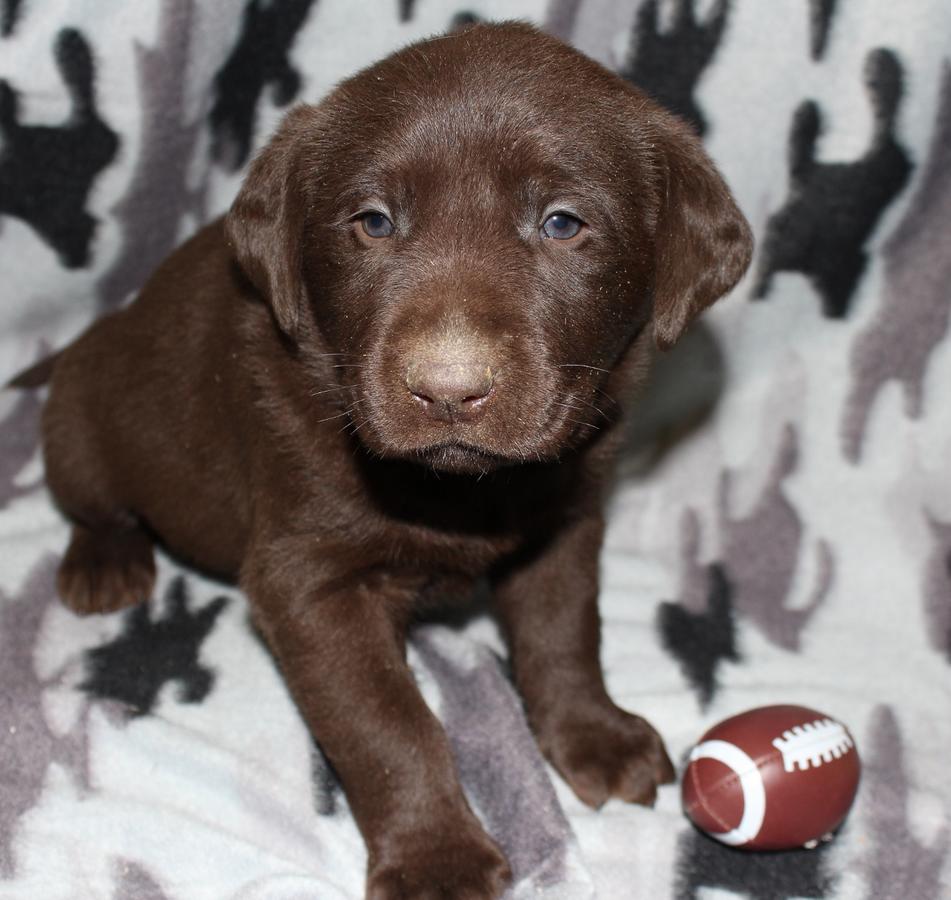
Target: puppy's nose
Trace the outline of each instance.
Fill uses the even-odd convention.
[[[406,386],[421,404],[426,414],[434,420],[450,422],[463,421],[472,421],[481,416],[493,387],[494,375],[489,365],[473,361],[442,361],[438,360],[415,360],[409,366],[406,377]]]

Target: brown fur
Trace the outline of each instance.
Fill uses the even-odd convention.
[[[515,679],[543,752],[584,801],[596,807],[612,796],[647,804],[674,773],[659,737],[645,721],[616,707],[605,691],[599,662],[598,559],[603,529],[601,500],[618,439],[620,406],[644,377],[653,343],[669,347],[697,314],[736,284],[750,260],[750,232],[718,174],[688,129],[600,66],[525,25],[483,26],[410,47],[348,80],[319,105],[295,108],[254,163],[228,216],[200,231],[157,270],[132,306],[97,323],[56,359],[43,425],[48,484],[75,527],[58,579],[64,601],[78,613],[107,612],[149,597],[154,578],[153,539],[205,570],[238,579],[304,717],[339,774],[369,849],[368,897],[496,897],[510,876],[503,854],[478,823],[459,788],[445,735],[424,703],[403,658],[405,628],[443,584],[464,585],[487,575],[511,647]],[[541,236],[541,225],[553,209],[573,212],[586,226],[570,241]],[[395,229],[389,237],[370,237],[358,218],[370,208],[387,213]]]

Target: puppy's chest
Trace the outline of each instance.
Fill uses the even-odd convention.
[[[395,525],[391,523],[380,536],[391,562],[428,572],[444,572],[472,578],[483,575],[500,560],[516,552],[525,540],[524,535],[517,531],[452,531],[419,523]]]
[[[534,531],[532,519],[520,503],[485,492],[454,490],[451,484],[439,490],[414,491],[404,483],[403,489],[388,496],[385,502],[368,509],[357,524],[365,551],[382,563],[429,573],[440,572],[458,574],[467,577],[479,577],[501,560],[517,551]]]
[[[440,476],[412,465],[379,462],[360,470],[357,477],[348,481],[348,489],[331,497],[314,498],[315,506],[326,514],[319,527],[335,546],[343,540],[354,557],[352,563],[397,568],[426,574],[443,573],[477,578],[554,527],[561,516],[565,490],[561,477],[551,479],[548,472],[515,470],[484,478]]]

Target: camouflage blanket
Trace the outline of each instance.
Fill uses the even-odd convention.
[[[710,723],[762,703],[800,703],[848,723],[865,765],[857,804],[837,839],[813,851],[758,855],[728,849],[698,834],[681,815],[677,788],[665,788],[654,811],[611,802],[597,814],[581,805],[540,758],[504,672],[499,634],[482,618],[461,629],[432,625],[415,633],[410,656],[420,683],[448,732],[471,803],[511,857],[515,898],[951,898],[951,407],[942,393],[951,383],[951,10],[946,0],[772,0],[473,0],[463,6],[437,0],[139,0],[0,0],[0,377],[7,377],[129,297],[165,252],[231,201],[245,163],[291,101],[319,98],[333,82],[397,46],[470,16],[530,18],[636,82],[695,124],[755,228],[759,245],[751,274],[657,367],[654,389],[633,417],[603,557],[604,664],[613,696],[657,725],[678,762]],[[339,787],[303,727],[267,653],[253,636],[241,594],[161,560],[158,590],[149,606],[81,621],[56,602],[53,574],[68,531],[44,490],[35,430],[42,392],[0,392],[0,896],[14,900],[299,900],[361,897],[366,854]]]

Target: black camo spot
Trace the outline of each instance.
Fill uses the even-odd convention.
[[[78,30],[66,29],[59,33],[54,48],[55,60],[73,107],[67,120],[58,126],[28,126],[20,123],[18,94],[7,81],[0,80],[0,213],[22,219],[56,252],[65,268],[76,268],[88,265],[96,221],[85,208],[94,180],[115,158],[120,143],[117,135],[97,114],[94,93],[94,64],[88,44]]]
[[[180,686],[179,699],[185,703],[199,703],[207,697],[214,683],[214,674],[199,662],[200,649],[228,601],[220,596],[194,612],[190,608],[190,598],[185,579],[179,575],[170,585],[166,593],[166,612],[153,619],[149,604],[142,604],[125,613],[122,632],[110,643],[88,651],[86,658],[87,677],[79,687],[98,699],[117,701],[126,707],[131,716],[136,717],[152,713],[162,686],[175,681]]]

